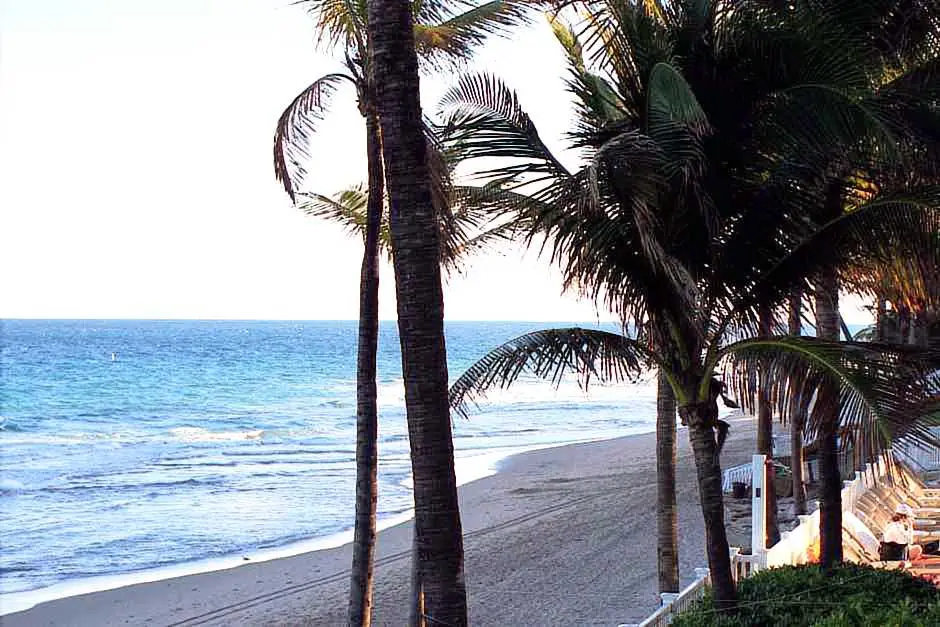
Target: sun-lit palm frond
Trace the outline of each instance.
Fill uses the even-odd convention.
[[[322,194],[310,193],[302,193],[298,195],[303,199],[298,206],[304,213],[312,217],[328,220],[341,226],[350,233],[364,239],[366,231],[368,192],[365,185],[361,184],[339,191],[331,197]],[[390,240],[387,219],[383,217],[379,235],[379,248],[387,253],[390,249]]]
[[[367,16],[365,0],[299,0],[316,20],[316,30],[318,34],[318,41],[321,45],[342,47],[345,51],[353,50],[363,54],[365,50],[365,39]]]
[[[576,374],[580,383],[586,387],[592,380],[612,382],[633,380],[651,366],[651,354],[644,346],[622,335],[598,330],[579,328],[564,328],[532,332],[514,339],[491,351],[466,370],[451,386],[451,406],[458,414],[466,415],[469,404],[475,403],[494,387],[508,387],[525,372],[559,385],[566,373]]]
[[[517,95],[498,78],[488,74],[463,75],[456,85],[445,94],[439,105],[446,118],[442,133],[458,161],[480,158],[508,158],[525,164],[518,171],[551,176],[567,175],[568,171],[555,157],[542,140],[534,123],[522,108]]]
[[[586,58],[599,74],[609,77],[630,116],[639,116],[644,108],[646,82],[650,72],[657,63],[671,61],[674,53],[674,39],[668,31],[660,3],[644,2],[620,2],[616,0],[597,0],[584,2],[583,24],[580,28]]]
[[[577,34],[567,23],[557,16],[549,16],[549,22],[556,39],[565,51],[568,64],[567,90],[574,96],[576,109],[576,129],[570,133],[577,146],[592,145],[596,143],[595,137],[609,125],[624,120],[628,113],[624,102],[606,78],[587,69],[583,55],[583,48]]]
[[[825,268],[839,268],[845,287],[874,295],[884,274],[895,269],[910,295],[920,289],[917,296],[925,302],[934,297],[940,261],[940,188],[926,187],[902,193],[881,195],[829,222],[818,225],[809,222],[789,221],[772,242],[758,239],[752,244],[764,252],[764,260],[751,266],[738,265],[725,267],[724,283],[730,287],[726,301],[733,310],[728,310],[728,317],[747,316],[753,330],[754,312],[759,303],[782,303],[791,289],[803,286]]]
[[[281,182],[292,201],[296,200],[296,196],[306,172],[305,164],[311,156],[310,141],[317,127],[327,112],[332,98],[342,81],[349,81],[355,85],[355,81],[344,73],[331,73],[318,79],[300,93],[281,114],[275,132],[273,148],[273,158],[276,177]]]
[[[513,27],[529,23],[532,6],[539,3],[528,0],[493,0],[480,4],[465,2],[451,2],[432,11],[428,7],[435,7],[440,3],[432,2],[422,2],[415,28],[416,48],[424,63],[437,68],[443,68],[466,59],[491,36],[507,36]]]
[[[758,371],[766,372],[770,387],[764,393],[771,399],[776,414],[785,422],[793,411],[808,416],[807,431],[811,436],[818,431],[818,422],[835,408],[824,406],[827,397],[816,393],[824,385],[837,385],[841,393],[827,402],[838,402],[842,430],[853,435],[856,459],[864,461],[886,449],[896,437],[934,443],[935,439],[927,429],[930,425],[924,421],[924,408],[937,391],[932,376],[936,355],[926,350],[902,346],[861,342],[831,342],[809,337],[789,337],[744,340],[726,347],[721,355],[727,359],[725,375],[735,394],[746,409],[753,412],[760,394]]]

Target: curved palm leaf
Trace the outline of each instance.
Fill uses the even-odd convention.
[[[298,206],[303,212],[310,216],[327,220],[343,226],[349,233],[364,239],[366,234],[368,193],[365,185],[361,184],[337,192],[332,198],[322,194],[306,193],[299,194],[304,200]],[[386,252],[390,250],[390,237],[387,219],[383,219],[379,231],[379,249]]]
[[[825,401],[815,392],[826,384],[836,384],[840,390],[839,396],[831,399],[841,410],[841,426],[845,432],[853,434],[857,459],[865,461],[879,454],[898,438],[940,445],[928,428],[923,409],[940,389],[932,377],[937,355],[926,350],[894,345],[859,342],[831,342],[814,338],[789,336],[744,340],[726,347],[721,354],[727,360],[726,375],[731,381],[731,386],[746,409],[754,412],[760,395],[757,371],[768,373],[769,388],[765,394],[774,402],[776,413],[786,421],[793,411],[808,417],[807,430],[812,435],[818,431],[819,422],[835,408],[823,406]]]
[[[472,2],[460,1],[443,3],[424,0],[415,4],[418,8],[415,24],[415,37],[418,54],[430,66],[437,69],[443,69],[465,59],[490,36],[506,36],[512,27],[529,23],[529,15],[533,2],[522,0],[494,0],[480,4]]]
[[[465,186],[455,186],[447,191],[451,195],[444,203],[445,213],[440,216],[441,246],[441,264],[447,272],[462,270],[462,263],[471,255],[488,249],[497,243],[510,241],[524,229],[526,217],[507,219],[502,209],[496,212],[493,207],[495,195],[505,199],[509,193],[477,187]],[[332,197],[314,193],[298,193],[303,200],[297,206],[309,216],[327,220],[340,225],[351,234],[364,239],[366,230],[368,191],[363,183],[337,192]],[[379,249],[387,255],[391,255],[391,240],[387,214],[383,216],[379,233]]]
[[[556,39],[562,46],[567,55],[569,77],[566,82],[566,89],[575,97],[576,111],[576,130],[571,133],[576,146],[593,145],[596,141],[596,137],[609,125],[620,121],[629,115],[624,102],[606,79],[598,74],[587,71],[581,42],[572,27],[557,16],[549,16],[549,21]]]
[[[347,51],[352,50],[365,51],[364,45],[367,19],[366,4],[364,0],[299,0],[316,19],[316,30],[318,34],[318,43],[330,46],[339,46]]]
[[[516,94],[497,77],[486,74],[464,75],[442,98],[439,107],[447,116],[442,134],[457,159],[464,160],[486,157],[491,158],[507,158],[526,162],[521,166],[496,169],[480,174],[511,176],[523,173],[540,175],[543,179],[566,175],[568,171],[551,152],[540,138],[537,128],[522,108]]]
[[[274,172],[293,202],[306,171],[304,164],[311,157],[309,143],[318,123],[322,120],[340,80],[349,80],[358,92],[360,112],[368,109],[367,71],[369,52],[366,43],[366,30],[367,13],[365,0],[300,0],[315,17],[320,43],[341,47],[345,56],[346,73],[333,73],[320,78],[300,93],[281,115],[276,128],[274,142]],[[446,59],[465,60],[489,35],[506,35],[512,26],[527,23],[529,8],[536,3],[524,0],[495,0],[481,4],[471,0],[443,1],[439,0],[414,0],[416,46],[426,65],[437,66]]]
[[[296,201],[296,194],[306,172],[304,164],[311,156],[309,143],[319,123],[327,112],[332,98],[341,82],[348,81],[355,86],[357,82],[351,76],[341,73],[331,73],[318,79],[300,93],[281,114],[276,127],[273,147],[275,174],[292,200]]]
[[[466,370],[451,386],[451,406],[459,415],[466,416],[469,403],[476,403],[492,386],[507,387],[526,372],[559,385],[567,371],[576,373],[582,385],[587,386],[592,379],[610,382],[633,380],[654,362],[655,358],[646,347],[627,337],[609,332],[580,328],[564,328],[532,332],[514,339],[491,351]]]
[[[753,266],[738,265],[727,270],[724,280],[729,289],[725,324],[742,323],[753,333],[756,329],[756,310],[759,303],[782,304],[791,289],[802,286],[824,268],[839,267],[845,286],[873,295],[885,274],[895,268],[909,298],[915,296],[926,303],[935,298],[936,278],[940,270],[940,188],[929,187],[900,194],[883,194],[821,226],[789,220],[778,232],[775,239],[756,239],[752,244]]]

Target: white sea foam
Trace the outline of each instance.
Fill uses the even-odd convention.
[[[8,478],[0,478],[0,493],[11,492],[17,492],[25,489],[24,484],[14,479]]]
[[[196,427],[180,427],[170,429],[169,432],[176,438],[182,441],[189,442],[217,442],[226,441],[257,440],[262,439],[265,433],[263,429],[239,431],[228,431],[214,432],[204,428]]]

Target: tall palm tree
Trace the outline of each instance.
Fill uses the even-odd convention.
[[[460,626],[467,624],[467,606],[463,567],[463,543],[456,482],[448,394],[448,379],[443,326],[443,299],[440,268],[440,241],[437,213],[433,204],[432,183],[421,111],[413,6],[406,0],[368,0],[368,25],[375,91],[375,102],[382,134],[390,210],[390,228],[396,284],[399,330],[414,485],[417,574],[422,590],[424,612],[430,623]]]
[[[311,153],[310,141],[328,110],[332,97],[341,85],[347,85],[356,90],[359,110],[365,121],[368,180],[366,210],[360,224],[363,232],[364,250],[360,280],[360,309],[357,350],[357,464],[356,503],[349,611],[349,625],[368,625],[371,620],[377,489],[377,423],[376,360],[378,337],[379,250],[383,209],[385,179],[382,155],[382,139],[376,108],[370,53],[367,8],[364,0],[305,0],[315,18],[321,43],[340,49],[344,57],[344,71],[331,73],[319,78],[301,92],[281,114],[274,137],[274,172],[293,201],[297,200]],[[509,27],[524,21],[524,5],[516,0],[497,0],[485,3],[470,2],[448,3],[441,0],[415,0],[411,4],[416,44],[429,67],[438,67],[464,59],[490,34],[504,34]]]
[[[795,23],[818,25],[829,31],[839,31],[857,44],[853,57],[862,74],[852,90],[838,95],[853,99],[857,108],[853,116],[863,124],[852,124],[854,132],[824,137],[828,145],[819,145],[806,165],[821,172],[824,200],[817,205],[823,219],[836,219],[858,202],[859,197],[870,199],[879,190],[869,182],[883,169],[906,171],[910,185],[936,181],[939,143],[937,99],[940,89],[937,72],[940,67],[940,28],[936,19],[940,5],[934,0],[868,1],[857,3],[830,2],[821,10],[818,2],[789,2],[788,14]],[[819,434],[821,562],[825,568],[842,561],[841,524],[841,476],[839,471],[837,434],[840,417],[840,403],[833,402]],[[822,272],[816,279],[817,336],[838,341],[839,335],[838,303],[840,278],[834,268]],[[905,282],[930,274],[919,271],[901,279]],[[821,390],[822,396],[836,398],[835,388]],[[905,189],[895,185],[894,191]]]
[[[452,401],[459,410],[491,386],[511,383],[525,368],[551,379],[572,368],[586,378],[618,379],[650,365],[658,367],[673,389],[682,421],[689,426],[706,532],[706,547],[718,605],[731,607],[735,599],[724,520],[717,421],[723,371],[748,403],[759,396],[750,376],[759,370],[767,373],[769,397],[779,400],[804,387],[803,399],[822,384],[836,384],[840,399],[848,399],[846,420],[883,444],[885,433],[923,430],[909,424],[905,413],[923,378],[918,362],[890,347],[838,343],[817,338],[759,337],[761,310],[777,316],[793,288],[807,289],[828,268],[859,269],[866,263],[899,255],[937,255],[937,250],[914,250],[906,232],[938,228],[938,190],[929,188],[861,203],[834,219],[820,217],[827,187],[808,177],[806,165],[791,156],[858,134],[857,128],[835,121],[872,122],[852,115],[856,101],[827,98],[865,81],[850,53],[862,44],[835,29],[795,27],[763,3],[590,3],[586,27],[566,30],[570,85],[580,110],[572,141],[585,152],[584,165],[572,173],[549,151],[512,91],[492,76],[465,77],[445,99],[452,142],[465,158],[513,158],[513,162],[487,171],[506,190],[506,210],[526,216],[570,284],[603,301],[638,330],[634,338],[579,329],[550,330],[526,335],[492,351],[464,374],[452,387]],[[817,401],[809,418],[813,421],[833,405]]]
[[[666,375],[659,372],[657,381],[656,451],[657,477],[657,566],[660,593],[674,593],[679,592],[680,579],[678,557],[678,534],[676,480],[677,448],[676,443],[676,403],[673,390]]]
[[[789,413],[790,438],[792,491],[794,500],[794,515],[805,515],[807,511],[803,472],[803,441],[804,417],[799,412],[799,399],[793,396]],[[794,337],[799,337],[802,333],[802,314],[801,310],[802,296],[798,289],[793,289],[791,293],[788,305],[788,334]]]

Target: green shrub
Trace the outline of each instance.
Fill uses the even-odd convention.
[[[676,617],[672,624],[681,627],[749,627],[763,625],[787,627],[808,626],[827,627],[860,626],[940,626],[940,592],[930,583],[900,571],[891,571],[846,563],[826,575],[816,564],[766,570],[740,582],[738,589],[739,609],[736,614],[727,616],[716,613],[709,594],[690,610]]]

